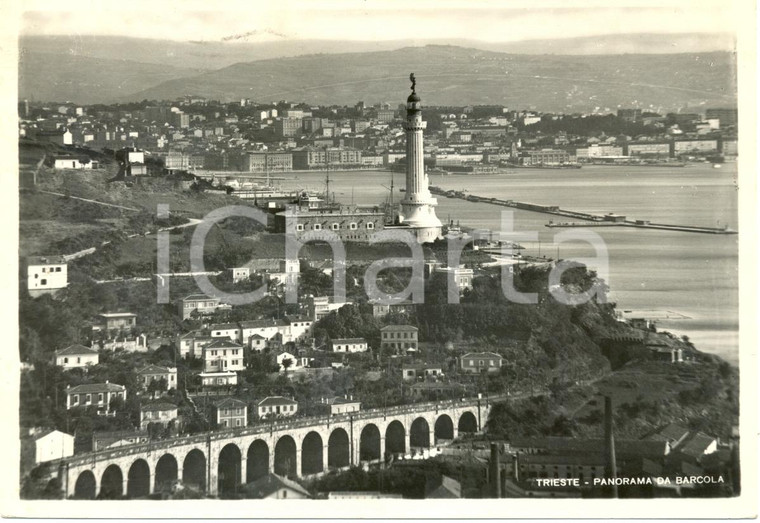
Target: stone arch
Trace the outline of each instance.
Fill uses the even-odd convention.
[[[96,495],[96,478],[92,471],[86,470],[79,474],[75,483],[73,499],[94,499]]]
[[[410,428],[410,447],[419,447],[430,448],[430,427],[428,421],[422,417],[418,417],[413,422]]]
[[[235,493],[240,484],[242,456],[239,447],[233,443],[229,443],[222,448],[219,454],[217,469],[217,487],[219,496],[229,495]]]
[[[123,496],[123,474],[120,467],[115,464],[110,464],[104,471],[101,477],[100,490],[99,499],[117,499]]]
[[[269,446],[265,441],[258,439],[252,442],[247,451],[247,461],[246,482],[251,482],[261,477],[266,476],[269,472]]]
[[[385,434],[386,454],[405,453],[406,451],[406,430],[402,422],[398,420],[394,420],[387,425]]]
[[[297,447],[294,439],[288,435],[281,436],[275,445],[274,456],[274,472],[279,475],[286,476],[297,476]]]
[[[206,492],[206,477],[207,473],[206,456],[200,449],[192,449],[186,456],[183,462],[183,470],[182,481],[184,486],[192,488],[196,488],[201,492]]]
[[[336,428],[331,433],[328,440],[328,467],[333,467],[340,468],[350,466],[350,446],[349,437],[344,428]]]
[[[372,423],[370,423],[364,426],[360,434],[359,455],[359,459],[363,461],[375,460],[381,458],[381,436],[378,426]]]
[[[128,475],[127,494],[128,497],[132,498],[147,497],[150,493],[150,468],[147,462],[143,459],[137,459],[132,464],[129,469]]]
[[[438,439],[449,440],[454,440],[454,427],[453,422],[450,416],[446,414],[442,414],[435,420],[434,431],[434,435],[436,442]]]
[[[318,473],[324,471],[323,454],[323,439],[317,432],[311,431],[303,439],[301,447],[301,474],[306,475]]]
[[[178,479],[178,464],[176,459],[172,454],[166,453],[157,462],[155,466],[155,470],[154,491],[157,492],[168,487],[170,487],[172,482]]]
[[[477,432],[478,428],[477,418],[471,411],[467,411],[462,413],[458,421],[458,432],[460,433],[465,432],[469,433],[473,433]]]

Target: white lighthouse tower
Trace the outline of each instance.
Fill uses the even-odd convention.
[[[416,91],[416,82],[413,72],[410,76],[412,92],[407,100],[407,117],[405,126],[406,134],[406,189],[405,198],[401,201],[399,221],[414,232],[419,243],[431,243],[442,236],[442,224],[434,212],[438,201],[430,195],[428,177],[424,169],[423,156],[423,132],[427,123],[422,121],[421,108],[421,100]]]

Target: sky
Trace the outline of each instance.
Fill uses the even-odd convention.
[[[459,0],[335,0],[304,2],[299,0],[247,1],[228,0],[220,5],[205,1],[187,0],[182,2],[133,0],[127,4],[123,2],[82,0],[66,2],[43,0],[26,0],[20,14],[20,29],[23,34],[87,34],[127,36],[185,41],[274,41],[284,39],[374,40],[457,38],[496,42],[632,33],[705,33],[734,32],[739,15],[737,9],[740,1],[663,0],[547,1],[478,0],[463,2]]]

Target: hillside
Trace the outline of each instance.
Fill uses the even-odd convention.
[[[666,111],[701,105],[729,105],[735,103],[735,58],[731,53],[720,52],[703,54],[596,56],[513,55],[449,46],[428,46],[378,52],[315,55],[242,63],[192,77],[172,80],[127,96],[123,100],[172,99],[189,94],[227,100],[249,97],[258,101],[301,100],[316,104],[350,104],[362,99],[368,103],[403,100],[407,94],[409,72],[415,72],[427,105],[501,104],[516,108],[537,108],[544,111],[584,111],[636,104]]]
[[[69,55],[23,51],[19,59],[19,99],[25,99],[62,102],[67,101],[82,104],[112,102],[118,98],[170,80],[196,74],[199,70],[180,67],[142,63],[128,60],[108,59]]]

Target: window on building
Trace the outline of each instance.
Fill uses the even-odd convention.
[[[56,267],[55,272],[61,272],[61,267]]]
[[[91,403],[91,394],[87,394],[86,396],[85,403],[87,404]]]
[[[68,359],[66,356],[63,361],[64,364],[67,364],[68,363]]]
[[[339,230],[340,228],[340,224],[336,223],[333,223],[331,226],[332,230]]]
[[[352,230],[356,230],[357,228],[357,224],[355,222],[351,222],[350,225],[350,229]]]
[[[46,285],[47,284],[47,280],[46,279],[42,279],[40,283],[43,285]]]
[[[374,230],[374,223],[372,222],[368,222],[366,225],[366,229],[372,230],[373,228]]]
[[[315,230],[321,230],[322,228],[322,224],[317,224],[319,223],[315,224],[314,223],[313,228]]]
[[[98,396],[98,402],[101,403],[103,402],[103,393],[99,393]]]
[[[76,405],[79,403],[79,396],[78,394],[74,394],[73,396],[72,394],[72,402],[75,406]]]
[[[304,225],[302,224],[297,224],[296,226],[296,230],[299,231],[303,231],[304,229]]]

